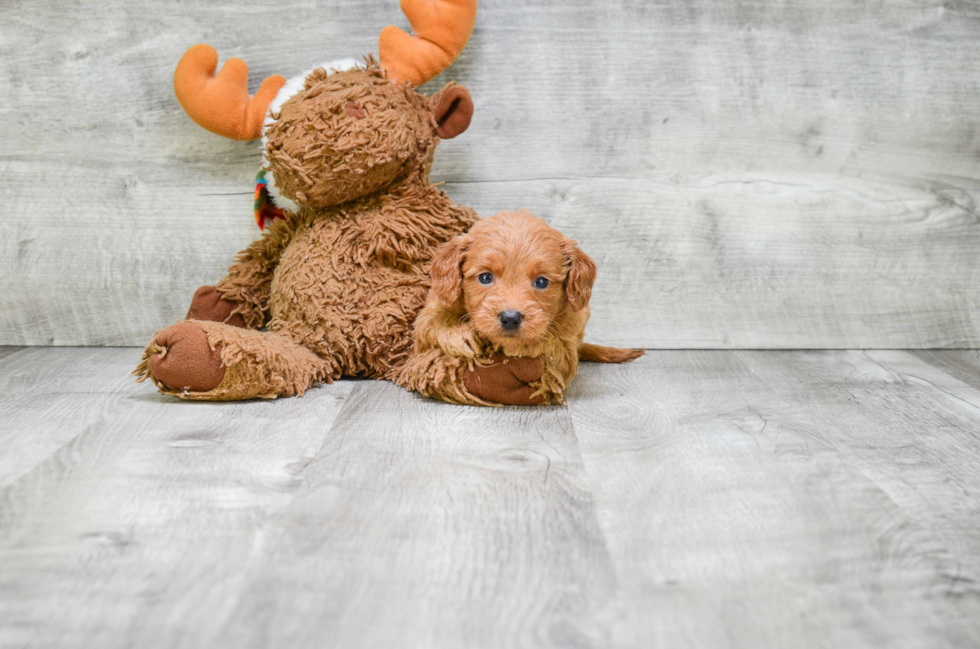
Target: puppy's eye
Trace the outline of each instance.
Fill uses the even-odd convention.
[[[478,276],[478,280],[481,284],[486,285],[490,285],[493,281],[493,277],[491,273],[483,273]]]
[[[535,288],[540,289],[544,289],[548,287],[550,283],[548,279],[542,276],[535,279],[533,284]]]

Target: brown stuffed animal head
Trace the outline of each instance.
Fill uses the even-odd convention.
[[[175,93],[187,113],[204,128],[224,136],[240,140],[263,138],[267,186],[279,207],[295,212],[300,208],[320,209],[375,192],[413,170],[428,171],[438,140],[454,137],[468,128],[474,105],[464,87],[448,83],[437,95],[427,98],[413,89],[437,75],[458,56],[472,32],[476,10],[476,0],[402,0],[402,7],[418,35],[413,37],[393,26],[383,29],[379,41],[380,65],[369,57],[366,66],[357,67],[351,59],[323,65],[288,81],[277,74],[264,80],[254,97],[247,93],[248,67],[241,59],[230,59],[216,76],[217,52],[207,45],[195,45],[184,54],[174,75]]]
[[[271,112],[264,133],[264,155],[270,189],[281,207],[325,208],[375,192],[412,170],[430,166],[438,139],[455,137],[468,127],[474,106],[464,87],[450,84],[432,99],[421,95],[408,84],[393,84],[373,61],[368,67],[335,72],[318,67],[305,78],[303,88]]]
[[[587,307],[596,275],[596,264],[572,241],[527,211],[503,212],[475,224],[468,233],[455,238],[438,250],[431,264],[432,289],[443,307],[466,316],[473,327],[482,337],[503,348],[511,350],[534,345],[552,329],[560,326],[564,317]]]

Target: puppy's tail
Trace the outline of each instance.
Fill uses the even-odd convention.
[[[645,354],[644,349],[625,349],[601,346],[588,343],[582,343],[579,347],[578,352],[580,361],[607,363],[622,363],[631,361]]]

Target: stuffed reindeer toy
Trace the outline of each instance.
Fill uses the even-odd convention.
[[[412,36],[391,25],[380,32],[378,62],[369,56],[361,67],[351,60],[327,63],[289,81],[278,75],[266,78],[254,96],[247,95],[248,65],[231,58],[216,76],[217,52],[207,45],[195,45],[184,54],[174,73],[175,94],[186,112],[201,126],[222,136],[242,140],[262,138],[264,151],[256,218],[267,226],[262,236],[238,255],[224,280],[196,291],[185,319],[154,334],[135,373],[140,381],[150,378],[162,393],[186,399],[229,400],[299,395],[317,382],[329,382],[343,375],[371,378],[393,378],[412,350],[412,326],[430,288],[428,267],[435,248],[471,227],[477,218],[473,210],[456,204],[428,181],[437,143],[466,131],[474,109],[468,90],[451,82],[430,98],[414,90],[449,66],[464,48],[474,26],[477,0],[402,0],[402,8],[417,34]]]
[[[445,353],[413,354],[413,327],[432,284],[429,272],[435,250],[467,232],[477,219],[472,209],[457,205],[428,182],[437,143],[466,131],[474,110],[468,90],[451,82],[432,98],[414,90],[452,64],[469,39],[476,17],[476,0],[402,0],[401,5],[416,33],[414,37],[391,25],[379,34],[379,63],[369,56],[361,67],[352,60],[330,62],[289,80],[277,75],[265,79],[254,96],[247,95],[248,65],[231,58],[216,76],[217,52],[207,45],[195,45],[184,54],[174,74],[175,93],[182,107],[201,127],[231,139],[263,139],[263,162],[256,193],[256,220],[265,230],[261,238],[240,253],[224,279],[196,291],[185,319],[154,334],[135,373],[140,381],[150,378],[162,393],[186,399],[231,400],[299,395],[318,382],[329,382],[343,375],[385,379],[445,400],[486,405],[547,403],[562,400],[559,388],[542,397],[541,386],[553,372],[536,359],[515,360],[503,354],[477,361]]]

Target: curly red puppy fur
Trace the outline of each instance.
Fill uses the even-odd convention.
[[[501,213],[475,224],[469,232],[454,238],[436,252],[430,268],[432,287],[426,305],[416,321],[413,354],[399,376],[399,383],[422,394],[456,403],[487,405],[525,405],[563,402],[565,389],[576,373],[579,359],[600,362],[627,362],[643,354],[642,350],[606,348],[582,342],[590,312],[588,305],[596,275],[596,264],[575,243],[527,211]]]

